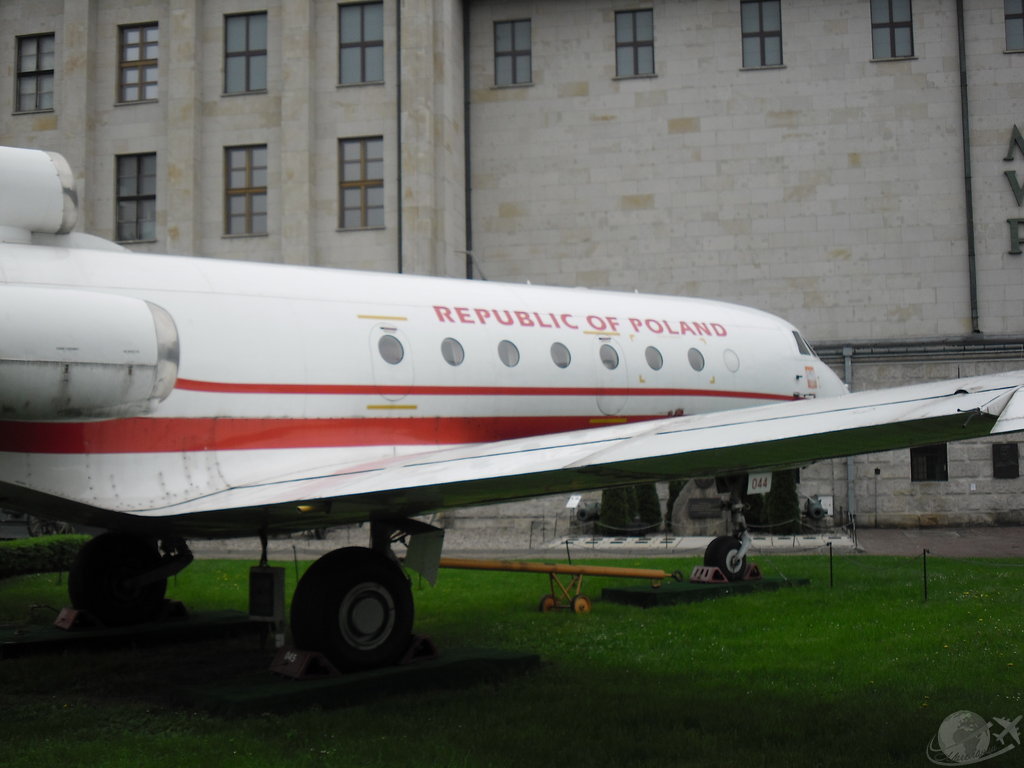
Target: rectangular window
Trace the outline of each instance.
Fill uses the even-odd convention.
[[[1005,51],[1024,51],[1024,0],[1004,0],[1005,28]]]
[[[158,95],[158,39],[159,29],[156,23],[120,27],[119,78],[118,101],[122,103],[155,100]]]
[[[909,58],[914,56],[911,0],[871,0],[871,11],[873,59]]]
[[[496,86],[527,84],[532,82],[532,59],[531,20],[494,22],[494,81]]]
[[[384,226],[383,172],[383,139],[379,137],[340,140],[339,150],[340,205],[339,227],[343,229],[380,228]]]
[[[267,14],[263,12],[225,16],[225,78],[224,93],[229,94],[266,91],[267,86]]]
[[[379,2],[371,3],[349,4],[339,6],[339,84],[375,83],[384,81],[383,35],[383,4]]]
[[[225,234],[230,235],[261,235],[267,233],[267,145],[247,146],[225,148]]]
[[[654,53],[653,10],[644,10],[616,12],[615,17],[616,61],[616,76],[621,77],[628,77],[650,75],[654,75]]]
[[[1019,448],[1017,443],[994,443],[992,447],[993,477],[999,479],[1015,479],[1020,476],[1019,463]]]
[[[782,66],[782,36],[780,0],[742,0],[741,8],[742,66],[746,68],[758,68],[776,66]]]
[[[919,447],[910,449],[911,465],[911,482],[936,481],[948,481],[947,447],[945,443]]]
[[[151,241],[156,239],[156,153],[146,154],[122,155],[116,157],[116,240],[121,241]]]
[[[17,87],[16,112],[26,112],[52,110],[54,106],[54,86],[55,34],[49,34],[17,37]]]

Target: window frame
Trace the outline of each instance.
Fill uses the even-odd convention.
[[[654,27],[653,8],[616,11],[614,16],[615,38],[615,50],[616,78],[655,77],[656,73],[654,45],[655,40]],[[637,20],[640,14],[650,14],[650,39],[637,39]],[[631,62],[633,72],[624,72],[620,70],[620,50],[632,49]],[[627,16],[631,19],[630,23],[631,39],[627,40],[620,40],[619,33],[619,19]],[[640,72],[640,49],[650,49],[650,72]]]
[[[237,95],[267,92],[268,64],[268,54],[267,41],[269,37],[269,19],[266,11],[232,14],[224,14],[224,68],[223,95]],[[245,47],[240,50],[229,50],[229,25],[233,20],[245,19]],[[244,58],[244,87],[233,90],[229,87],[230,68],[229,61],[236,58]],[[258,17],[262,17],[264,35],[263,48],[252,48],[252,21]],[[261,87],[253,87],[253,63],[262,58],[263,68],[263,82]]]
[[[493,24],[494,84],[497,87],[504,87],[532,85],[532,18],[519,19],[496,21]],[[499,50],[499,28],[508,25],[511,47],[507,50]],[[510,80],[506,82],[499,78],[500,62],[509,59]],[[527,32],[526,48],[519,47],[522,43],[517,32],[525,23]],[[525,58],[527,71],[525,79],[519,79],[519,64]]]
[[[1018,10],[1012,12],[1007,8],[1008,4],[1011,0],[1004,0],[1004,41],[1006,53],[1015,53],[1024,52],[1024,0],[1014,0],[1018,5]],[[1016,47],[1011,47],[1010,42],[1010,27],[1012,22],[1017,27],[1016,31],[1020,44]]]
[[[384,83],[384,39],[383,2],[359,2],[355,3],[339,3],[338,8],[338,65],[337,74],[339,86],[343,86]],[[343,16],[346,9],[359,9],[359,32],[357,40],[346,42],[343,30]],[[346,79],[344,63],[345,50],[359,49],[359,72],[357,79]],[[380,23],[379,38],[368,38],[366,9],[372,6],[380,8]],[[367,60],[369,51],[376,51],[380,58],[380,79],[369,79],[367,75]]]
[[[56,36],[54,32],[17,36],[15,42],[15,72],[14,85],[15,89],[14,100],[14,114],[46,112],[55,111],[55,78],[56,52]],[[34,105],[30,107],[23,106],[23,96],[29,95],[23,92],[22,83],[28,81],[34,82],[31,97]],[[29,55],[35,56],[35,69],[22,69],[24,58]],[[50,68],[39,67],[40,59],[47,54],[51,57]],[[28,54],[23,51],[23,45],[31,41],[36,45],[34,53]],[[51,43],[51,50],[40,53],[39,44],[46,39]],[[49,106],[40,106],[40,97],[49,93]],[[42,90],[39,85],[49,78],[49,90]]]
[[[338,140],[338,152],[339,205],[338,222],[338,229],[347,231],[385,228],[384,173],[384,149],[382,136],[353,137]],[[346,170],[352,163],[346,160],[345,147],[355,146],[359,149],[357,177],[346,177]],[[359,207],[346,205],[346,191],[359,190]],[[347,225],[346,212],[359,210],[359,225]],[[380,161],[380,177],[368,177],[370,163]],[[371,205],[369,199],[374,189],[380,189],[380,205]],[[378,144],[380,148],[379,157],[368,155],[368,148],[371,142]],[[379,223],[371,222],[372,211],[379,211]]]
[[[939,443],[910,448],[911,482],[948,482],[948,447],[946,443]]]
[[[269,155],[266,144],[249,144],[245,145],[228,146],[224,147],[224,236],[231,237],[264,236],[268,234],[268,225],[269,213],[267,204],[269,163]],[[232,221],[240,215],[231,213],[231,201],[238,198],[244,199],[244,210],[241,215],[244,223],[244,231],[232,231]],[[245,175],[245,185],[237,187],[232,186],[231,175],[235,170],[242,170]],[[244,167],[232,165],[232,155],[237,152],[244,153],[245,162]],[[264,165],[259,165],[254,162],[254,151],[262,150],[264,154]],[[264,185],[253,184],[254,178],[259,171],[264,173]],[[263,212],[254,209],[254,202],[263,199]],[[256,223],[262,218],[262,229],[258,229]]]
[[[906,0],[908,17],[907,21],[894,21],[893,14],[893,0],[871,0],[869,5],[871,21],[872,60],[878,61],[902,60],[915,58],[915,46],[913,24],[913,13],[912,0]],[[908,29],[910,53],[902,54],[896,54],[896,35],[898,29]],[[887,30],[888,55],[880,55],[876,47],[876,32]],[[885,20],[880,21],[876,19],[875,11],[877,2],[885,2],[887,16]],[[899,3],[903,0],[894,0]]]
[[[119,25],[118,30],[118,55],[117,104],[127,104],[151,102],[158,100],[159,75],[159,22],[148,22],[147,23]],[[126,39],[127,34],[134,31],[139,32],[140,38],[139,43],[129,43]],[[153,58],[143,58],[149,45],[157,46],[157,56]],[[131,60],[126,57],[126,52],[130,49],[138,49],[138,58]],[[138,88],[138,98],[127,98],[126,91],[130,88]],[[127,73],[135,71],[137,78],[135,83],[126,83]],[[147,70],[155,70],[155,80],[145,79]],[[155,39],[149,40],[146,34],[154,30],[157,34]],[[146,91],[149,86],[153,86],[155,93],[151,96],[147,96]]]
[[[781,0],[741,0],[740,6],[741,34],[741,60],[743,69],[762,69],[780,67],[784,67],[781,10]],[[769,2],[778,8],[778,30],[765,30],[765,7]],[[744,7],[756,6],[758,11],[757,29],[753,31],[743,29]],[[778,62],[768,62],[767,57],[767,44],[770,39],[778,39]],[[748,62],[746,43],[749,40],[758,40],[758,62]]]
[[[157,152],[151,152],[119,155],[115,156],[115,242],[153,242],[157,240],[156,231],[157,169]],[[122,189],[122,179],[133,178],[134,192],[130,194],[123,194]],[[134,217],[122,218],[122,206],[131,204],[134,210]],[[123,167],[129,163],[134,166],[132,174],[127,175],[122,172]],[[133,228],[132,236],[124,236],[123,228],[126,224]],[[151,161],[151,174],[144,167],[145,161]],[[148,221],[153,230],[148,233],[143,229]],[[151,180],[151,186],[147,188],[143,182],[147,179]],[[152,215],[148,217],[144,215],[148,207]]]

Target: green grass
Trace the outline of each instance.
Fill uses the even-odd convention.
[[[929,601],[923,601],[921,558],[836,557],[832,590],[825,556],[757,558],[767,576],[810,577],[811,586],[648,610],[596,601],[591,615],[535,611],[548,579],[538,575],[444,571],[436,588],[415,581],[417,629],[443,648],[487,647],[538,652],[545,663],[532,673],[466,689],[391,696],[361,706],[225,718],[173,705],[161,692],[165,683],[207,679],[265,666],[269,659],[252,637],[128,651],[23,658],[0,662],[0,763],[4,766],[408,766],[625,766],[926,765],[925,748],[945,716],[962,709],[1011,719],[1024,712],[1024,561],[929,559]],[[198,561],[170,584],[169,594],[196,609],[245,608],[247,562]],[[40,620],[51,613],[34,605],[62,605],[64,585],[48,575],[0,580],[0,621]],[[584,591],[598,599],[602,587],[624,582],[588,577]],[[625,563],[676,570],[680,561],[638,560]],[[993,760],[993,766],[1016,764],[1017,753]],[[289,590],[295,582],[294,565],[288,564]]]

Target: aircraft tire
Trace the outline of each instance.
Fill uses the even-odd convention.
[[[402,569],[389,558],[365,548],[347,547],[327,553],[310,566],[297,585],[292,601],[291,624],[293,641],[297,649],[323,653],[340,671],[354,671],[395,664],[411,645],[414,607],[410,583]]]
[[[718,567],[729,581],[735,581],[742,580],[746,571],[746,556],[738,560],[735,556],[741,546],[741,542],[735,536],[721,536],[712,540],[704,552],[704,565]]]
[[[154,569],[161,563],[161,557],[154,543],[148,539],[127,534],[110,532],[99,535],[87,542],[79,551],[69,572],[69,596],[74,607],[87,612],[106,626],[128,626],[155,620],[163,607],[166,588],[166,578],[137,587],[126,584],[128,580]]]

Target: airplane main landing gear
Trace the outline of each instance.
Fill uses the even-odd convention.
[[[167,578],[187,566],[192,560],[192,555],[183,542],[172,542],[162,555],[154,540],[123,533],[110,532],[99,535],[82,546],[70,569],[68,591],[74,609],[86,612],[105,626],[129,626],[157,619],[164,606]]]
[[[298,649],[321,652],[339,671],[352,671],[396,663],[411,646],[414,614],[413,597],[409,580],[396,562],[384,553],[360,547],[348,547],[329,552],[314,563],[299,581],[292,600],[291,623],[293,642]]]

